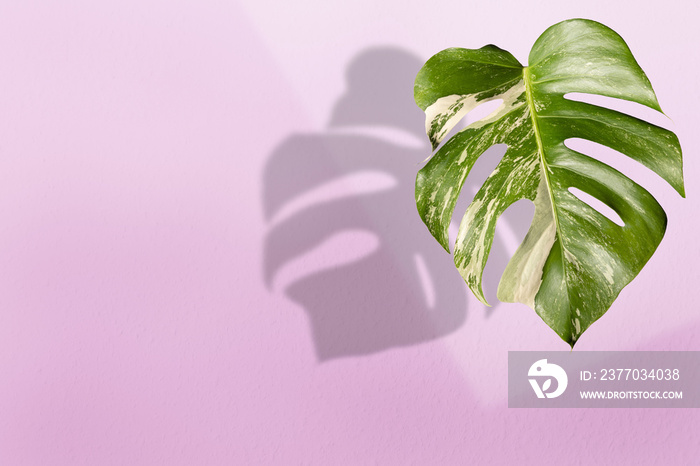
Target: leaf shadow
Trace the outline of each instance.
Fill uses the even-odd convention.
[[[286,296],[304,309],[309,318],[317,359],[322,362],[338,358],[373,354],[393,348],[420,344],[452,333],[463,325],[467,317],[467,289],[451,259],[430,235],[418,216],[414,198],[415,174],[432,150],[423,132],[424,114],[412,101],[413,79],[423,63],[419,58],[398,48],[368,48],[352,60],[347,69],[347,91],[333,107],[331,119],[326,131],[310,134],[292,134],[278,145],[267,160],[263,176],[263,206],[269,229],[264,245],[264,278],[268,288],[281,288]],[[497,234],[485,276],[485,290],[494,290],[510,255]],[[476,164],[462,192],[473,193],[495,166],[503,151],[494,146],[481,157],[492,162]],[[342,236],[343,232],[368,233],[376,245],[364,247]],[[520,224],[521,239],[529,223],[528,215],[508,212],[504,216],[507,222]],[[322,193],[324,186],[342,186],[349,176],[355,176],[351,189]],[[459,220],[470,199],[459,199],[455,218]],[[483,314],[486,319],[498,307],[495,298],[488,297],[495,306]],[[279,276],[288,271],[286,284],[276,286]]]

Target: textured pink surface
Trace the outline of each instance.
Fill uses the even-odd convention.
[[[508,349],[563,350],[567,348],[530,310],[513,304],[485,308],[467,294],[449,259],[421,226],[411,199],[412,178],[426,154],[421,112],[411,103],[412,79],[423,60],[447,46],[476,47],[495,42],[525,62],[530,45],[547,26],[568,17],[586,16],[611,26],[625,38],[652,82],[684,148],[688,199],[683,201],[651,173],[633,166],[628,169],[658,197],[670,217],[666,238],[644,271],[576,347],[582,350],[699,350],[700,321],[698,314],[698,125],[698,4],[641,5],[637,2],[503,2],[491,12],[487,2],[279,2],[239,1],[4,2],[0,7],[0,458],[2,465],[213,464],[694,464],[700,452],[698,410],[507,410],[506,367]],[[495,283],[531,211],[507,214],[487,276],[487,296],[495,303]]]

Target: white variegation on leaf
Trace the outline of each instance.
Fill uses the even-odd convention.
[[[433,235],[449,253],[448,227],[462,186],[478,157],[493,144],[506,144],[508,148],[499,163],[476,194],[461,221],[454,252],[455,265],[472,291],[486,305],[481,278],[492,245],[497,219],[510,205],[523,198],[535,203],[535,214],[527,235],[506,268],[498,288],[499,300],[527,304],[572,347],[583,332],[607,311],[622,289],[635,277],[654,252],[664,234],[667,219],[662,208],[646,190],[611,167],[565,146],[567,138],[587,139],[622,152],[656,172],[684,196],[681,149],[677,137],[669,131],[620,112],[563,97],[569,93],[588,93],[633,101],[661,111],[649,81],[620,36],[607,27],[593,21],[577,19],[556,24],[543,33],[531,50],[528,67],[523,66],[509,53],[492,45],[476,50],[454,48],[438,53],[425,64],[415,80],[415,102],[426,112],[426,131],[435,151],[416,179],[416,202],[421,217]],[[445,141],[446,137],[473,108],[499,98],[503,103],[488,116],[465,127]],[[570,189],[595,197],[618,214],[623,224],[617,224],[574,195]]]

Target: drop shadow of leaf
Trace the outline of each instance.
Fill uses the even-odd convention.
[[[267,285],[271,287],[279,270],[345,230],[371,232],[378,239],[378,246],[353,260],[303,273],[282,288],[285,294],[305,310],[309,317],[317,357],[321,362],[337,358],[372,354],[392,348],[420,344],[454,332],[465,322],[467,314],[467,290],[451,259],[432,238],[418,216],[414,199],[415,174],[431,151],[423,130],[425,118],[412,99],[413,79],[423,63],[419,58],[397,48],[373,48],[360,53],[348,66],[347,77],[348,89],[335,105],[327,131],[315,134],[293,134],[277,146],[267,161],[263,177],[263,201],[266,219],[271,225],[264,245],[264,274]],[[381,188],[328,199],[313,200],[279,221],[274,221],[287,206],[321,186],[350,175],[377,172],[390,176],[395,182]],[[497,234],[489,263],[502,272],[509,257]],[[471,193],[477,186],[471,180],[483,180],[491,170],[483,164],[474,168],[464,187]],[[419,144],[401,144],[375,133],[372,129],[389,130]],[[486,276],[485,288],[494,290],[500,273],[494,277]],[[326,254],[340,254],[342,244]],[[466,207],[461,201],[457,208]]]

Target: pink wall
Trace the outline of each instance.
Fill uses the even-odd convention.
[[[507,410],[506,351],[568,349],[528,308],[495,302],[497,277],[523,234],[530,207],[509,211],[502,222],[485,283],[494,307],[487,309],[469,295],[449,259],[421,224],[412,201],[413,176],[427,154],[420,110],[412,104],[412,80],[423,61],[444,47],[498,44],[524,61],[534,40],[549,25],[572,16],[594,18],[620,32],[651,79],[684,149],[688,199],[682,200],[652,173],[602,152],[652,191],[670,215],[667,236],[650,263],[605,316],[582,337],[576,350],[698,350],[698,174],[698,31],[699,7],[696,3],[592,2],[429,2],[357,0],[351,2],[193,1],[141,1],[4,2],[0,7],[0,447],[0,465],[458,464],[689,464],[698,460],[700,416],[695,410]],[[499,155],[496,149],[476,170],[484,176]]]

